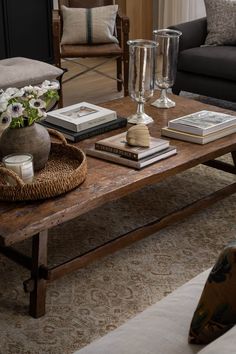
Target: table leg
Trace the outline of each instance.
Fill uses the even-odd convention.
[[[47,281],[40,276],[40,266],[44,265],[45,267],[47,264],[47,244],[48,236],[47,231],[43,231],[33,236],[32,241],[32,263],[31,278],[33,281],[33,288],[30,294],[30,299],[29,314],[35,318],[42,317],[45,313],[46,289]]]

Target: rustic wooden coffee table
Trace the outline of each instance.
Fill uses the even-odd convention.
[[[47,267],[47,230],[66,221],[73,219],[80,215],[115,199],[120,198],[145,186],[162,181],[169,176],[172,176],[200,164],[204,164],[231,173],[236,174],[236,133],[203,146],[171,139],[173,144],[177,146],[178,154],[138,171],[129,168],[93,158],[88,157],[88,176],[84,183],[77,189],[59,197],[42,201],[20,203],[0,202],[0,252],[26,268],[32,273],[30,279],[24,282],[25,291],[30,292],[30,300],[29,311],[30,315],[36,318],[45,315],[45,299],[47,282],[52,281],[87,264],[92,261],[115,251],[147,236],[212,204],[236,192],[236,182],[181,209],[125,234],[94,249],[80,256],[52,268]],[[171,109],[163,110],[147,105],[146,112],[154,118],[155,122],[149,125],[151,134],[156,137],[160,136],[160,128],[167,125],[168,120],[204,109],[219,111],[225,110],[175,96],[176,107]],[[136,110],[136,105],[128,97],[107,103],[103,106],[116,110],[119,115],[126,117]],[[17,252],[11,245],[28,238],[32,238],[32,258]],[[234,164],[227,164],[214,159],[231,152]],[[82,148],[91,147],[99,137],[95,137],[77,144]],[[101,135],[99,139],[106,136],[116,134],[123,130],[118,130]]]

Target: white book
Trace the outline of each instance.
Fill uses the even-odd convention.
[[[230,126],[236,125],[236,116],[231,115],[223,113],[205,110],[203,110],[198,112],[181,117],[169,121],[168,128],[187,133],[203,136],[207,135],[211,133],[216,132]]]
[[[235,125],[223,129],[216,132],[211,133],[207,135],[203,136],[196,135],[183,132],[172,129],[165,127],[161,129],[161,134],[164,136],[169,137],[171,138],[185,141],[200,144],[206,144],[210,142],[214,141],[218,139],[234,133],[236,132],[236,125]]]
[[[136,169],[140,169],[144,167],[171,156],[176,154],[177,152],[175,147],[174,146],[170,146],[165,149],[161,151],[155,153],[149,156],[143,158],[139,160],[133,160],[123,156],[109,152],[95,149],[96,148],[90,148],[85,151],[87,155],[106,160],[112,162],[130,167]]]
[[[54,124],[72,131],[77,132],[108,122],[116,119],[117,117],[116,112],[90,103],[84,102],[83,102],[63,108],[48,112],[45,121]]]

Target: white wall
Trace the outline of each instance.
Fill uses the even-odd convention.
[[[54,9],[57,9],[58,7],[58,0],[53,0],[53,5]]]
[[[157,18],[157,23],[154,24],[160,28],[163,28],[180,23],[185,22],[202,17],[206,16],[205,9],[204,0],[154,0],[154,3],[157,3],[157,9],[158,13]]]

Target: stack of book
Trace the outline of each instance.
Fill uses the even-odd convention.
[[[212,111],[203,110],[186,116],[181,117],[176,119],[170,120],[167,127],[162,128],[162,135],[176,139],[187,141],[199,144],[205,144],[228,135],[236,132],[236,116]]]
[[[87,155],[88,155],[106,160],[116,163],[131,167],[136,169],[140,169],[146,166],[171,156],[177,153],[175,147],[169,145],[169,141],[162,139],[150,137],[150,147],[137,147],[128,145],[126,141],[126,132],[122,133],[114,136],[103,139],[95,143],[95,147],[86,150]]]
[[[69,106],[64,108],[51,111],[47,113],[47,117],[39,123],[48,128],[57,130],[63,134],[65,138],[73,142],[77,142],[96,135],[119,128],[127,126],[127,119],[125,118],[117,117],[116,112],[102,107],[85,102],[82,102],[77,104]]]

